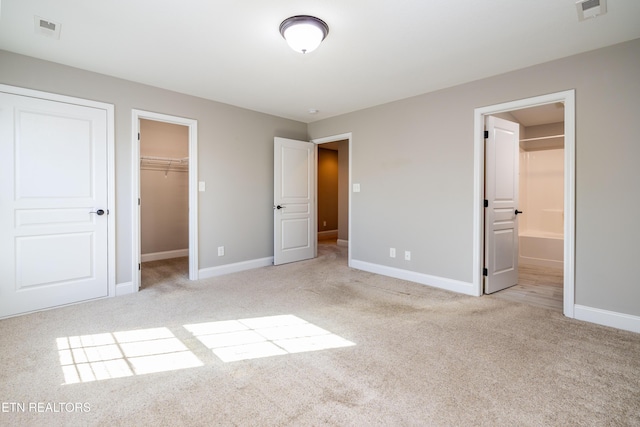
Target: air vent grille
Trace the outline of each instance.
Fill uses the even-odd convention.
[[[576,6],[579,20],[582,21],[589,18],[593,18],[597,16],[605,14],[607,10],[606,1],[608,0],[576,0]]]
[[[54,31],[55,31],[56,27],[56,24],[52,22],[50,22],[40,19],[39,22],[40,27],[47,30]]]
[[[35,33],[38,34],[55,39],[59,39],[60,35],[61,24],[43,18],[38,16],[34,16],[34,25]]]
[[[600,5],[600,0],[587,0],[583,2],[582,1],[581,6],[583,11],[586,11],[594,7],[599,7]]]

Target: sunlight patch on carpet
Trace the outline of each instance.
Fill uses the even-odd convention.
[[[77,336],[61,337],[57,339],[58,353],[66,384],[80,383],[189,368],[203,366],[202,362],[166,327]]]
[[[278,315],[273,316],[183,325],[187,330],[224,362],[229,362],[266,357],[352,346],[356,344],[293,315]]]

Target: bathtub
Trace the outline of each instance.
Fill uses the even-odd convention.
[[[522,264],[536,265],[554,268],[563,268],[564,241],[562,234],[543,232],[528,231],[519,234],[519,263]]]

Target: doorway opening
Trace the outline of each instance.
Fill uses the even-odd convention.
[[[189,211],[188,188],[189,159],[188,152],[188,126],[145,119],[140,119],[140,222],[141,278],[140,287],[146,287],[161,283],[169,278],[173,281],[188,278],[188,256],[189,230],[188,215]]]
[[[329,244],[347,248],[348,256],[348,264],[351,265],[351,223],[351,133],[312,140],[318,147],[316,175],[316,225],[317,235],[316,244]]]
[[[517,173],[514,189],[518,195],[515,208],[519,215],[512,215],[515,225],[512,254],[510,258],[513,262],[513,276],[510,281],[504,284],[505,288],[494,293],[489,291],[487,287],[492,278],[485,278],[484,291],[504,300],[521,302],[562,312],[563,306],[563,264],[564,168],[564,103],[558,102],[491,115],[493,124],[498,118],[519,126],[518,138],[514,152],[517,157],[499,160],[508,164],[491,166],[499,170],[510,167],[509,163],[515,160]],[[485,215],[485,268],[491,255],[486,248],[491,247],[492,236],[486,233],[495,226],[488,221],[495,211],[490,200]],[[486,158],[485,163],[485,187],[490,186],[494,178],[488,169],[493,160]],[[486,145],[497,143],[489,138]],[[497,284],[491,284],[491,288],[495,289]],[[485,198],[489,191],[485,188]],[[487,271],[491,273],[491,264]]]
[[[139,290],[142,285],[142,273],[143,263],[149,263],[151,276],[146,275],[148,282],[155,281],[153,272],[160,268],[165,274],[180,274],[188,268],[188,280],[198,280],[197,232],[197,122],[194,120],[137,110],[133,110],[132,126],[133,132],[133,202],[138,208],[134,210],[133,227],[133,273],[132,287],[134,292]]]
[[[485,149],[484,132],[485,118],[489,116],[504,115],[515,117],[536,111],[534,107],[550,110],[560,102],[564,107],[562,125],[538,124],[542,127],[532,129],[528,138],[520,145],[526,147],[536,143],[541,148],[540,144],[556,144],[556,150],[560,135],[564,136],[564,144],[561,159],[563,169],[562,186],[562,211],[556,208],[547,208],[544,220],[557,232],[560,226],[563,239],[561,244],[562,260],[562,302],[564,316],[574,317],[574,307],[575,303],[574,286],[575,197],[575,92],[571,90],[562,92],[475,109],[475,173],[474,177],[475,181],[474,193],[478,208],[474,210],[474,287],[478,296],[482,295],[483,291],[485,256],[484,250],[485,246],[484,226],[485,216]],[[537,132],[545,131],[550,133],[555,125],[555,133],[562,126],[562,134],[551,134],[535,136]],[[547,266],[560,267],[558,263],[550,262]],[[533,257],[524,254],[527,262],[531,262]],[[559,153],[549,151],[551,157],[557,157]],[[534,225],[535,221],[525,226]],[[526,154],[527,150],[520,148]],[[541,242],[533,242],[534,245]]]

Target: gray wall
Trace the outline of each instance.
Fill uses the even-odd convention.
[[[199,268],[203,268],[273,256],[273,136],[297,139],[307,139],[307,125],[301,123],[136,83],[7,52],[0,50],[0,83],[115,104],[116,222],[116,284],[132,281],[132,249],[131,221],[132,215],[131,172],[132,168],[131,121],[132,109],[139,109],[198,120],[199,180],[206,182],[206,192],[199,194]],[[225,245],[225,257],[217,257],[217,247]]]
[[[640,131],[640,40],[629,42],[447,89],[316,122],[309,125],[310,138],[319,138],[352,131],[352,180],[361,184],[361,193],[352,193],[352,258],[359,260],[472,283],[473,220],[473,116],[475,108],[571,89],[576,89],[576,304],[640,316],[640,282],[637,265],[640,255],[640,229],[637,218],[640,207],[640,145],[638,138]],[[412,261],[388,257],[389,247],[412,251]]]
[[[482,80],[313,123],[308,125],[106,76],[0,51],[0,82],[13,85],[112,103],[116,106],[116,169],[117,283],[131,281],[131,108],[135,108],[196,119],[199,127],[199,179],[207,182],[207,191],[199,196],[200,269],[273,255],[272,186],[273,136],[297,139],[317,138],[352,132],[352,182],[361,184],[361,193],[352,193],[352,258],[467,282],[472,282],[473,202],[473,111],[479,107],[575,88],[576,94],[576,304],[640,316],[640,284],[636,266],[640,256],[640,227],[636,224],[640,205],[640,168],[636,167],[640,156],[640,119],[640,39],[630,42]],[[388,258],[388,247],[412,251],[412,261]],[[226,257],[216,257],[216,246],[226,246]]]

